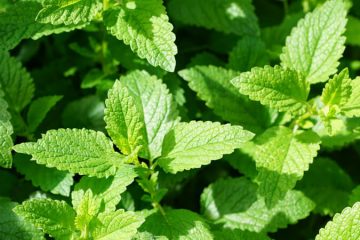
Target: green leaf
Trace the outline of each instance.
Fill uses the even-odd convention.
[[[184,240],[188,239],[205,240],[209,240],[213,239],[213,237],[206,222],[197,214],[188,210],[182,209],[177,209],[175,210],[170,210],[166,211],[165,216],[158,212],[156,212],[146,217],[145,221],[141,227],[140,227],[139,231],[143,233],[147,233],[151,236],[152,235],[151,239],[157,238],[170,240],[175,239]]]
[[[137,230],[145,220],[138,214],[131,212],[124,212],[124,210],[116,210],[118,211],[107,213],[101,213],[97,218],[98,222],[96,223],[95,228],[93,232],[93,236],[95,240],[126,240],[131,239],[136,234]]]
[[[280,199],[284,198],[287,191],[295,187],[296,182],[302,178],[304,172],[308,170],[309,166],[312,162],[317,153],[320,148],[320,141],[318,135],[311,131],[296,133],[285,127],[274,127],[269,129],[264,133],[255,139],[256,149],[254,156],[254,158],[258,172],[257,180],[259,184],[259,194],[265,197],[265,201],[268,206],[274,206]]]
[[[137,147],[142,146],[140,153],[141,157],[152,160],[161,154],[161,146],[165,135],[178,121],[178,112],[174,101],[167,88],[160,80],[144,71],[133,71],[116,82],[113,87],[109,92],[108,98],[105,103],[106,107],[105,112],[105,120],[109,134],[115,143],[125,154],[129,154],[134,151]]]
[[[11,136],[13,132],[12,129],[11,124],[8,122],[4,122],[0,121],[0,167],[7,168],[11,168],[12,164],[12,156],[11,152],[13,145],[12,137]]]
[[[31,132],[35,131],[40,124],[45,118],[48,112],[54,107],[56,103],[62,99],[62,96],[45,96],[47,97],[42,97],[37,99],[32,102],[30,106],[27,115],[28,130]]]
[[[270,240],[270,238],[263,234],[256,233],[248,231],[242,231],[238,229],[231,229],[225,228],[220,231],[215,231],[214,234],[215,240]]]
[[[14,208],[14,212],[22,217],[27,221],[40,228],[45,232],[57,239],[71,239],[71,236],[75,230],[74,225],[75,212],[66,202],[62,201],[46,199],[33,199],[24,202]]]
[[[190,25],[194,25],[227,33],[234,33],[238,35],[259,35],[259,28],[257,22],[257,18],[254,12],[254,8],[252,5],[251,0],[224,0],[220,1],[214,0],[199,0],[195,1],[187,0],[172,0],[169,5],[169,11],[171,16],[180,21]]]
[[[43,23],[50,23],[54,25],[64,24],[66,25],[82,23],[90,22],[102,8],[102,2],[95,0],[75,0],[71,1],[65,0],[44,0],[43,5],[43,9],[41,9],[36,18],[36,21]]]
[[[360,117],[360,77],[355,78],[357,79],[351,81],[352,90],[351,93],[350,97],[346,104],[343,106],[342,110],[347,117]]]
[[[288,69],[284,69],[279,66],[272,67],[266,66],[263,68],[255,67],[249,72],[242,73],[231,81],[234,86],[239,89],[240,93],[249,96],[249,98],[255,101],[260,101],[261,104],[266,105],[279,111],[285,111],[296,112],[305,108],[310,88],[309,85],[302,76],[298,72]]]
[[[107,177],[115,174],[117,166],[121,166],[124,156],[114,151],[112,142],[101,132],[97,132],[92,130],[80,129],[59,129],[57,130],[50,130],[45,134],[36,143],[24,143],[14,146],[14,150],[20,153],[32,155],[32,160],[35,160],[39,164],[43,164],[49,167],[54,167],[60,170],[66,170],[72,173],[78,173],[84,175],[103,177]]]
[[[125,44],[130,45],[131,49],[142,59],[146,58],[149,63],[154,66],[159,66],[167,71],[173,72],[176,64],[174,56],[177,54],[177,48],[174,43],[175,39],[174,33],[172,33],[173,27],[169,20],[161,0],[149,0],[145,1],[139,0],[124,0],[120,6],[114,7],[104,12],[104,23],[108,31],[117,38],[124,41]]]
[[[269,61],[266,50],[265,45],[261,39],[257,37],[246,36],[239,40],[236,45],[232,50],[229,55],[229,62],[228,66],[232,69],[237,70],[242,72],[249,71],[253,67],[257,67],[255,66],[261,67],[269,63]]]
[[[4,198],[0,198],[0,239],[13,240],[25,239],[34,240],[44,239],[42,233],[31,224],[25,221],[20,217],[18,216],[12,211],[15,206],[17,206],[17,203],[11,202]]]
[[[328,222],[324,228],[320,229],[319,233],[315,239],[318,240],[326,240],[330,239],[335,240],[340,240],[344,239],[349,240],[356,240],[360,238],[360,202],[356,202],[352,207],[348,207],[343,210],[341,214],[336,214],[332,221]]]
[[[74,223],[77,230],[78,228],[81,232],[81,236],[85,238],[88,234],[89,229],[92,229],[92,225],[90,228],[90,225],[92,221],[99,212],[102,204],[101,199],[97,198],[94,198],[94,196],[90,188],[84,194],[78,205],[79,206],[74,207],[76,211],[76,215]]]
[[[37,39],[45,35],[56,34],[63,32],[67,32],[85,27],[86,24],[70,25],[59,25],[43,24],[35,21],[36,16],[42,7],[40,1],[16,1],[18,2],[11,3],[9,7],[4,10],[4,12],[0,11],[0,49],[8,50],[13,48],[23,39],[32,38]]]
[[[337,75],[336,75],[331,79],[329,81],[325,86],[322,93],[321,97],[324,104],[330,107],[336,105],[339,107],[341,107],[346,104],[350,97],[352,91],[351,80],[349,77],[348,69],[345,69],[342,71]]]
[[[359,185],[355,187],[352,191],[349,197],[349,202],[347,202],[351,205],[355,204],[356,202],[360,202],[360,185]]]
[[[232,153],[235,149],[240,147],[242,143],[250,140],[255,135],[245,130],[240,126],[231,126],[230,124],[222,125],[216,122],[209,122],[194,121],[187,123],[183,122],[176,125],[165,137],[162,149],[162,154],[158,161],[159,165],[167,172],[175,173],[180,171],[187,170],[209,164],[213,160],[221,159],[223,155]]]
[[[4,93],[4,98],[8,103],[10,108],[18,112],[20,112],[31,100],[33,96],[34,90],[34,86],[33,81],[31,77],[27,71],[23,68],[20,62],[16,59],[10,56],[8,52],[2,51],[0,49],[0,86]]]
[[[329,76],[337,72],[338,61],[342,56],[344,49],[345,37],[342,36],[345,31],[346,21],[346,10],[342,0],[328,0],[320,7],[315,9],[312,13],[308,13],[303,19],[299,21],[297,26],[292,30],[291,34],[286,41],[286,45],[283,49],[282,55],[280,56],[282,65],[287,68],[293,69],[303,73],[309,83],[315,83],[327,81]]]
[[[196,92],[199,98],[206,102],[206,105],[210,108],[214,109],[215,113],[233,124],[238,124],[249,130],[256,132],[262,132],[270,123],[270,118],[268,110],[259,103],[251,101],[245,96],[239,93],[239,91],[231,84],[230,80],[237,76],[237,72],[219,67],[211,66],[197,66],[180,71],[179,75],[187,81],[189,82],[189,87]]]
[[[86,191],[90,189],[95,196],[94,197],[102,200],[104,205],[102,211],[113,211],[116,209],[116,205],[120,202],[121,198],[120,194],[126,190],[126,187],[132,183],[137,175],[133,167],[129,166],[124,166],[118,170],[116,175],[108,178],[104,178],[88,177],[86,176],[82,177],[79,183],[75,185],[75,189],[72,192],[72,204],[75,208],[78,206]]]
[[[307,217],[314,207],[314,203],[309,199],[304,196],[301,192],[292,190],[288,191],[285,197],[276,204],[272,208],[268,208],[263,197],[257,196],[257,186],[245,178],[239,178],[220,180],[212,184],[204,190],[201,196],[201,208],[206,217],[214,221],[215,224],[220,223],[224,224],[225,229],[227,228],[244,230],[254,232],[275,232],[277,229],[286,227],[289,224],[294,224],[299,220]]]
[[[30,180],[34,186],[40,187],[44,191],[49,191],[54,194],[59,194],[65,196],[70,196],[70,189],[73,184],[73,175],[65,171],[60,171],[54,168],[50,168],[40,165],[39,165],[32,161],[30,161],[29,157],[21,154],[16,154],[14,158],[14,164],[18,172],[25,175],[25,179]]]
[[[305,173],[303,178],[297,185],[297,189],[301,190],[306,196],[313,200],[316,205],[314,212],[326,215],[332,215],[340,211],[347,206],[349,198],[353,185],[351,178],[335,161],[325,158],[319,158],[314,160],[314,163],[310,167],[309,171]]]

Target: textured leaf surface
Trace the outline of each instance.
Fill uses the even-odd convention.
[[[304,74],[308,82],[312,83],[323,82],[327,80],[330,75],[335,73],[339,64],[339,60],[344,50],[345,38],[341,35],[345,32],[346,20],[346,10],[342,0],[331,0],[325,2],[322,6],[316,9],[311,13],[307,14],[304,19],[300,20],[297,26],[292,30],[291,34],[286,41],[286,45],[280,58],[283,66],[289,68],[296,70]]]
[[[355,78],[357,79],[351,81],[352,90],[351,93],[350,97],[348,101],[343,107],[342,109],[347,117],[360,117],[360,77]]]
[[[341,214],[336,214],[332,221],[328,222],[324,228],[320,229],[319,233],[315,239],[318,240],[326,240],[330,239],[335,240],[356,240],[360,238],[360,202],[356,202],[352,207],[348,207],[343,210]]]
[[[29,108],[27,115],[27,120],[29,131],[35,131],[37,128],[45,118],[48,112],[54,107],[56,103],[62,99],[62,96],[45,96],[47,97],[42,97],[37,99],[32,102]]]
[[[310,88],[309,85],[301,75],[295,71],[281,68],[280,66],[271,67],[266,65],[264,68],[255,67],[249,72],[242,73],[231,81],[233,85],[239,89],[240,93],[250,96],[248,97],[255,101],[259,101],[263,104],[280,111],[289,111],[294,112],[298,111],[306,106],[306,102]]]
[[[207,224],[200,216],[195,213],[188,210],[182,209],[178,209],[176,210],[170,210],[166,211],[166,215],[156,212],[146,217],[145,221],[141,227],[140,227],[139,231],[145,233],[150,233],[150,239],[157,238],[169,240],[173,239],[184,240],[196,239],[199,240],[209,240],[213,239],[212,235]]]
[[[124,166],[118,170],[116,175],[108,178],[104,178],[88,177],[86,176],[82,177],[79,183],[75,185],[75,189],[72,192],[72,205],[76,208],[79,204],[85,193],[89,188],[96,198],[102,200],[104,205],[101,211],[114,211],[117,204],[120,202],[121,198],[120,194],[124,192],[127,186],[131,184],[136,176],[137,176],[134,170],[131,166]]]
[[[116,210],[118,211],[107,213],[101,213],[97,218],[98,222],[96,223],[94,232],[93,233],[94,239],[99,240],[126,240],[131,239],[136,234],[137,230],[144,221],[143,217],[139,215],[132,212],[125,212],[122,210]]]
[[[266,50],[265,45],[260,38],[256,37],[246,36],[239,40],[236,45],[232,50],[229,55],[229,67],[235,70],[242,71],[240,72],[249,71],[253,67],[261,67],[269,63],[269,59]]]
[[[75,212],[66,202],[62,201],[46,199],[33,199],[24,202],[14,208],[15,213],[21,216],[27,221],[38,227],[43,229],[43,231],[58,239],[69,239],[75,229],[74,228],[74,224]]]
[[[240,35],[255,35],[259,34],[259,28],[257,24],[257,18],[254,12],[254,8],[252,5],[251,0],[199,0],[195,1],[187,0],[172,0],[169,5],[169,9],[170,13],[174,18],[187,24],[213,29],[227,33],[234,33]]]
[[[65,171],[60,171],[54,168],[49,168],[42,165],[39,165],[32,161],[27,156],[18,154],[14,158],[14,164],[17,171],[24,175],[25,175],[25,179],[30,180],[34,186],[38,186],[44,191],[49,191],[54,194],[59,194],[65,196],[70,196],[70,189],[73,184],[73,174],[69,173]]]
[[[23,68],[20,62],[16,59],[12,57],[8,53],[4,51],[0,51],[0,86],[4,93],[4,98],[12,109],[19,112],[30,102],[33,96],[34,90],[34,86],[33,81],[31,77],[27,71]]]
[[[220,231],[216,231],[212,233],[214,233],[214,239],[217,240],[270,240],[270,238],[263,234],[256,233],[248,231],[242,231],[238,229],[229,229],[225,228]]]
[[[12,3],[4,12],[0,12],[0,49],[8,50],[13,48],[23,39],[31,38],[37,39],[45,35],[56,34],[63,32],[67,32],[76,29],[83,28],[86,24],[70,25],[56,25],[46,24],[40,23],[35,21],[37,14],[42,8],[41,3],[37,1],[17,1],[19,2]]]
[[[7,168],[11,168],[12,164],[12,156],[11,152],[13,145],[13,143],[11,135],[13,133],[11,125],[9,122],[4,122],[0,121],[0,167]]]
[[[217,223],[223,223],[226,228],[245,230],[253,232],[273,232],[280,228],[284,228],[289,224],[293,224],[309,215],[314,206],[313,202],[298,191],[291,190],[287,192],[285,198],[279,201],[276,205],[271,208],[267,207],[263,198],[257,195],[257,190],[256,185],[245,178],[235,178],[233,179],[227,179],[218,181],[206,188],[201,196],[201,207],[206,216]]]
[[[120,40],[123,40],[125,44],[130,45],[131,49],[141,58],[146,58],[149,63],[154,66],[159,66],[167,71],[173,72],[175,68],[175,56],[177,53],[177,46],[174,44],[175,36],[172,32],[173,27],[170,22],[164,7],[162,4],[162,0],[125,0],[122,5],[108,10],[104,14],[104,22],[109,32]]]
[[[230,80],[237,76],[237,72],[219,67],[211,66],[196,66],[191,68],[180,71],[179,75],[187,81],[189,82],[190,88],[196,92],[199,98],[205,101],[208,107],[214,109],[215,113],[233,124],[239,124],[245,128],[255,132],[259,132],[265,129],[268,125],[270,121],[269,111],[259,103],[251,101],[245,96],[239,93],[239,91],[231,84]]]
[[[180,171],[187,170],[194,168],[198,168],[203,165],[209,164],[213,160],[221,159],[223,155],[232,153],[235,149],[240,147],[242,143],[248,141],[253,137],[252,133],[245,130],[239,126],[232,126],[228,124],[224,125],[214,122],[200,122],[193,121],[188,123],[178,123],[165,137],[162,150],[162,155],[158,160],[161,167],[167,172],[175,173]]]
[[[315,213],[319,213],[325,215],[332,215],[340,211],[347,206],[349,200],[349,196],[353,187],[352,181],[349,175],[339,166],[333,160],[324,158],[319,158],[314,160],[314,163],[310,167],[309,171],[305,173],[303,179],[298,183],[296,188],[300,190],[316,204]]]
[[[344,70],[337,75],[336,75],[326,84],[321,97],[324,104],[328,106],[337,105],[338,107],[342,107],[345,103],[346,104],[351,95],[352,91],[351,80],[349,77],[348,71],[349,70],[345,69]]]
[[[21,218],[15,214],[12,210],[17,204],[8,200],[4,198],[0,198],[0,239],[15,240],[27,239],[32,240],[38,240],[44,239],[42,233],[32,225]]]
[[[24,143],[14,146],[15,151],[31,155],[33,160],[34,160],[39,164],[43,164],[49,167],[54,167],[60,170],[66,170],[72,173],[78,173],[84,175],[102,177],[114,175],[116,171],[116,166],[121,165],[123,156],[113,150],[113,146],[111,142],[103,133],[90,130],[81,129],[61,129],[57,130],[51,130],[44,134],[41,139],[34,143]]]
[[[153,159],[159,156],[161,152],[161,147],[165,134],[178,122],[178,112],[174,101],[167,88],[160,80],[144,71],[134,71],[116,82],[112,90],[110,91],[108,100],[106,102],[105,120],[107,123],[107,127],[109,134],[117,145],[124,153],[128,154],[138,146],[143,145],[141,156],[147,159]]]
[[[61,24],[65,24],[65,25],[82,23],[91,21],[96,15],[102,7],[102,2],[95,0],[45,0],[43,3],[44,8],[39,12],[35,20],[42,23],[50,23],[56,25]]]
[[[311,131],[308,131],[295,134],[289,129],[284,127],[273,127],[255,139],[256,149],[254,157],[258,171],[257,181],[259,182],[259,194],[265,197],[265,200],[268,206],[273,206],[281,199],[285,196],[286,192],[294,187],[297,181],[303,177],[303,173],[308,170],[309,166],[312,162],[317,153],[320,148],[320,141],[318,135]]]

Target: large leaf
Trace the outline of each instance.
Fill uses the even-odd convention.
[[[352,207],[348,207],[343,210],[341,214],[336,214],[332,221],[328,222],[324,228],[320,229],[319,233],[315,239],[318,240],[326,240],[330,239],[335,240],[356,240],[360,238],[360,202],[356,202]]]
[[[159,66],[165,70],[172,72],[175,68],[175,56],[177,52],[177,46],[174,44],[175,36],[172,32],[173,27],[170,22],[164,7],[162,4],[162,0],[124,0],[121,5],[110,9],[104,12],[104,22],[109,32],[120,40],[123,40],[125,44],[130,45],[131,49],[141,58],[146,58],[149,63],[154,66]]]
[[[49,191],[54,194],[59,194],[65,196],[69,196],[71,189],[70,189],[73,184],[73,174],[65,171],[60,171],[54,168],[49,168],[42,165],[37,164],[29,159],[31,158],[21,154],[16,154],[14,158],[14,164],[17,171],[24,175],[25,175],[25,179],[30,180],[34,186],[38,186],[44,191]]]
[[[256,148],[254,157],[258,171],[257,181],[259,182],[259,194],[265,197],[265,201],[268,206],[274,206],[280,199],[284,198],[287,191],[295,187],[296,182],[303,177],[303,173],[308,170],[309,166],[312,162],[317,153],[320,148],[320,141],[318,135],[311,131],[296,133],[285,127],[274,127],[269,129],[264,133],[255,139]]]
[[[36,18],[36,21],[43,23],[50,23],[55,25],[62,24],[68,25],[72,24],[85,23],[91,21],[102,8],[102,3],[97,0],[77,0],[73,1],[63,0],[45,0],[43,3],[43,9],[41,9]]]
[[[60,170],[66,170],[72,173],[77,173],[91,176],[104,177],[114,175],[116,171],[116,167],[121,165],[124,157],[120,154],[114,151],[112,142],[101,132],[97,132],[92,130],[81,129],[60,129],[56,130],[51,130],[44,134],[41,139],[34,143],[24,143],[14,146],[15,151],[31,155],[33,160],[40,164],[43,164],[49,167],[54,167]]]
[[[188,210],[182,209],[178,209],[176,210],[167,210],[164,216],[160,212],[156,212],[146,217],[145,221],[139,230],[140,232],[147,233],[151,236],[153,236],[149,238],[152,239],[155,237],[160,237],[161,239],[168,240],[176,239],[183,240],[195,239],[198,240],[209,240],[213,239],[212,235],[206,222],[199,216],[195,213]]]
[[[35,228],[32,224],[26,221],[17,215],[12,211],[14,207],[19,204],[12,202],[4,198],[0,198],[0,239],[15,240],[23,239],[36,240],[43,239],[43,233],[39,230]]]
[[[75,212],[66,202],[62,201],[46,199],[33,199],[24,202],[14,208],[14,212],[23,217],[27,221],[40,228],[45,232],[49,234],[57,239],[71,239],[70,237],[75,230],[74,223],[75,216]]]
[[[207,106],[213,109],[215,113],[233,124],[238,124],[249,130],[256,132],[260,132],[265,129],[269,125],[270,121],[269,111],[259,103],[250,100],[245,96],[239,93],[239,92],[230,82],[230,80],[237,76],[237,72],[219,67],[211,66],[197,66],[180,71],[178,74],[188,82],[191,89],[197,92],[198,97],[206,102]]]
[[[297,26],[292,30],[291,34],[286,41],[286,45],[280,58],[283,66],[289,68],[296,70],[304,74],[308,82],[314,83],[327,81],[329,76],[337,71],[338,61],[341,57],[345,48],[344,46],[345,38],[341,35],[345,32],[346,20],[346,9],[342,0],[330,0],[325,2],[322,6],[307,14],[304,19],[300,20]]]
[[[31,100],[33,96],[34,90],[34,86],[33,81],[31,77],[27,71],[23,68],[21,64],[16,58],[10,57],[9,53],[0,50],[0,86],[4,93],[4,98],[8,103],[10,108],[16,111],[20,112]]]
[[[257,24],[257,18],[254,12],[254,8],[252,5],[251,0],[199,0],[195,1],[189,0],[172,0],[169,5],[169,9],[170,13],[174,18],[187,24],[213,29],[227,33],[234,33],[240,35],[259,35],[259,28]]]
[[[174,101],[167,88],[160,80],[144,71],[133,71],[116,82],[113,87],[109,92],[108,99],[106,100],[105,119],[109,134],[123,153],[128,154],[135,150],[137,147],[142,146],[140,156],[151,160],[159,156],[161,152],[161,147],[165,134],[178,122],[178,112]]]
[[[181,171],[200,167],[208,164],[213,160],[221,159],[224,154],[230,154],[243,143],[250,140],[254,135],[239,126],[231,126],[230,124],[222,125],[220,123],[210,122],[193,121],[188,123],[178,123],[165,137],[162,149],[161,157],[158,160],[160,166],[167,172],[175,173]]]
[[[242,73],[231,81],[233,85],[239,89],[241,94],[248,95],[250,99],[261,102],[262,104],[281,111],[287,111],[296,112],[305,108],[310,88],[309,85],[302,76],[298,72],[288,69],[284,69],[278,66],[272,67],[266,66],[263,68],[255,67],[249,72]]]
[[[217,223],[222,223],[227,228],[245,230],[255,232],[274,232],[279,228],[283,228],[290,224],[296,223],[299,220],[308,216],[314,207],[314,203],[300,192],[292,190],[287,192],[286,196],[274,206],[272,208],[268,208],[263,197],[257,196],[257,185],[243,177],[242,178],[226,179],[217,181],[205,189],[201,196],[201,210],[206,217]]]

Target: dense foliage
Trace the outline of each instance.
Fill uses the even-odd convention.
[[[0,239],[119,240],[184,239],[255,240],[277,239],[360,240],[360,76],[360,5],[357,0],[113,0],[0,0]]]

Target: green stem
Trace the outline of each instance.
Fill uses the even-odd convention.
[[[284,10],[285,15],[289,14],[288,13],[288,1],[287,0],[283,0]]]
[[[107,10],[109,7],[109,0],[103,0],[103,11]]]

